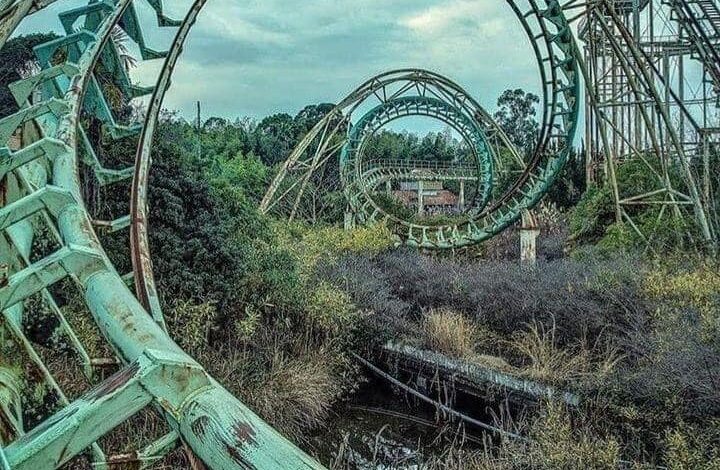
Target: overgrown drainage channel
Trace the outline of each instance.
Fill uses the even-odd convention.
[[[499,438],[526,439],[504,429],[496,428],[496,416],[505,414],[514,417],[543,400],[559,401],[571,407],[580,405],[580,396],[487,367],[401,344],[388,343],[372,358],[355,357],[366,370],[368,380],[335,417],[324,433],[313,438],[324,462],[343,462],[357,469],[401,468],[420,468],[429,456],[442,450],[451,442],[469,449],[481,449],[487,438],[495,441]]]

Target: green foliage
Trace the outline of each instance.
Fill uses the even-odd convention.
[[[58,37],[55,33],[39,33],[11,38],[0,50],[0,94],[0,118],[10,115],[18,110],[18,106],[14,98],[7,87],[10,84],[26,76],[36,67],[36,58],[33,49],[35,46],[54,39]]]
[[[617,223],[615,215],[615,207],[611,187],[607,185],[602,187],[592,186],[588,188],[571,214],[570,221],[571,238],[582,243],[596,243],[601,253],[610,253],[614,251],[636,251],[645,249],[649,242],[657,250],[682,247],[691,242],[690,238],[697,238],[699,233],[693,214],[680,207],[671,208],[656,204],[646,204],[624,205],[623,210],[633,220],[632,224],[626,220]],[[663,188],[660,178],[661,169],[653,166],[653,162],[637,157],[623,162],[616,170],[621,199],[652,193]],[[678,190],[683,191],[683,182],[676,168],[667,174],[671,185]],[[667,196],[659,193],[653,199],[662,200]],[[648,196],[650,201],[654,196]]]
[[[348,331],[352,329],[357,318],[357,310],[347,294],[328,283],[322,281],[312,288],[306,309],[310,323],[321,330],[335,335],[343,331]]]
[[[297,258],[303,276],[310,276],[320,260],[329,261],[337,258],[344,254],[359,253],[371,256],[394,246],[394,237],[385,225],[381,224],[358,227],[351,230],[345,230],[339,227],[332,226],[311,228],[299,224],[288,228],[277,226],[276,231],[279,243]]]
[[[277,246],[274,241],[270,243],[254,242],[244,254],[247,271],[242,280],[232,288],[242,292],[243,302],[255,311],[265,311],[274,315],[300,311],[305,297],[304,289],[297,261],[290,251],[281,246]]]
[[[544,413],[539,420],[533,424],[531,431],[532,443],[529,450],[529,461],[533,462],[535,468],[556,469],[612,469],[618,467],[620,458],[620,446],[613,438],[605,439],[598,437],[589,426],[583,428],[573,425],[569,413],[560,404],[550,402],[545,405]]]
[[[498,108],[494,115],[495,120],[507,135],[512,143],[522,152],[529,153],[537,141],[539,130],[539,124],[535,118],[536,114],[536,107],[540,101],[539,97],[531,93],[528,93],[521,89],[507,90],[502,93],[497,102]]]
[[[546,200],[562,209],[568,209],[574,207],[581,199],[587,188],[586,184],[585,163],[585,150],[580,150],[572,149],[569,156],[566,164],[556,181],[550,188],[546,196]]]
[[[613,208],[612,193],[608,187],[600,187],[593,185],[588,188],[571,214],[569,222],[570,226],[570,230],[573,238],[591,241],[596,240],[604,234],[605,229],[609,224],[613,217]]]
[[[165,317],[169,330],[173,337],[183,349],[191,354],[196,354],[202,351],[206,347],[211,331],[216,323],[218,317],[218,313],[214,305],[207,303],[196,304],[191,302],[180,299],[173,304],[171,308],[166,311]]]
[[[665,462],[669,470],[720,470],[720,449],[719,436],[717,430],[720,423],[716,419],[713,424],[700,430],[697,426],[682,424],[676,429],[666,432],[665,439]]]
[[[408,207],[397,198],[384,192],[376,192],[372,197],[375,203],[384,211],[388,214],[392,215],[402,220],[411,221],[416,216],[416,211]]]
[[[450,127],[441,132],[431,132],[422,137],[406,131],[400,132],[383,129],[375,133],[368,139],[363,148],[365,159],[369,161],[377,159],[400,160],[416,160],[455,161],[462,160],[471,161],[472,152],[465,142],[453,138]]]

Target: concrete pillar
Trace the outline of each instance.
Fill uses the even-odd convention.
[[[385,183],[386,194],[389,195],[390,195],[392,190],[391,181],[389,180],[388,179]]]
[[[424,203],[423,199],[424,195],[424,188],[423,181],[418,181],[418,216],[422,216],[424,212]]]
[[[523,210],[522,217],[522,224],[520,232],[520,257],[522,263],[535,264],[537,259],[537,238],[540,232],[538,224],[535,215],[528,210]]]
[[[350,230],[354,228],[355,226],[354,214],[350,211],[346,209],[344,216],[344,229],[346,230]]]
[[[459,195],[458,207],[459,211],[464,211],[465,207],[465,181],[460,179],[459,184],[460,184]]]

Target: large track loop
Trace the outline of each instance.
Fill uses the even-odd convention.
[[[423,116],[432,117],[446,123],[458,132],[468,146],[473,156],[473,162],[459,162],[460,164],[475,163],[476,170],[474,180],[480,182],[472,208],[481,210],[490,198],[493,185],[493,168],[495,157],[485,135],[472,114],[466,115],[463,110],[434,97],[420,96],[410,96],[390,99],[378,105],[363,116],[350,130],[340,155],[340,173],[346,197],[358,218],[363,222],[374,221],[383,210],[371,199],[376,185],[383,181],[392,181],[386,177],[398,172],[376,165],[372,165],[363,158],[363,149],[370,137],[381,128],[392,121],[408,116]],[[362,194],[370,203],[363,204]],[[407,179],[412,179],[412,174],[407,174]]]
[[[0,228],[11,236],[0,254],[10,273],[0,290],[4,326],[11,330],[56,389],[57,385],[21,330],[23,302],[36,293],[47,293],[52,284],[68,277],[78,283],[96,323],[124,365],[124,369],[25,434],[21,421],[14,423],[16,439],[0,451],[0,462],[12,469],[58,468],[147,405],[156,404],[175,431],[156,445],[157,449],[180,436],[211,469],[265,468],[319,468],[318,464],[268,426],[214,380],[167,336],[161,325],[159,311],[153,308],[151,280],[138,276],[140,297],[155,314],[155,320],[132,294],[107,257],[96,232],[97,221],[92,220],[83,201],[79,171],[81,153],[101,182],[121,181],[132,172],[104,169],[80,123],[87,114],[100,120],[109,134],[116,137],[133,135],[139,128],[118,123],[95,73],[98,67],[110,72],[127,100],[150,92],[132,85],[118,58],[119,54],[109,37],[116,28],[122,28],[140,48],[143,59],[152,60],[166,56],[147,47],[132,0],[104,0],[66,11],[60,15],[68,36],[36,48],[43,70],[12,88],[22,109],[16,114],[0,120],[0,143],[4,148],[12,136],[21,136],[19,145],[4,151],[5,188],[9,197],[0,210]],[[154,124],[171,72],[189,30],[204,2],[195,2],[184,22],[171,22],[164,14],[160,0],[147,0],[156,9],[159,27],[180,26],[151,104],[150,122]],[[145,218],[145,198],[152,125],[143,132],[138,160],[133,211],[135,219]],[[61,248],[42,259],[30,263],[34,229],[31,218],[40,215],[50,224]],[[0,3],[3,41],[26,14],[50,2],[5,2]],[[142,224],[135,227],[134,252],[147,253]],[[106,467],[100,448],[93,447],[96,466]],[[128,216],[108,224],[114,229],[128,224]],[[76,339],[74,345],[85,359],[89,355]],[[148,273],[147,258],[135,264]],[[59,309],[55,310],[61,325],[67,325]],[[88,374],[92,374],[92,360],[88,360]]]
[[[361,223],[382,219],[389,221],[402,241],[408,245],[434,249],[449,249],[471,245],[489,239],[520,219],[524,211],[533,208],[550,188],[565,164],[577,130],[580,100],[580,78],[578,70],[578,52],[573,35],[559,3],[554,0],[507,0],[527,35],[537,60],[543,93],[541,130],[536,147],[529,158],[515,158],[521,161],[521,174],[507,186],[497,189],[493,198],[487,192],[480,205],[482,210],[469,212],[455,224],[431,225],[402,219],[386,212],[373,199],[363,179],[362,165],[351,158],[361,153],[354,150],[343,154],[343,179],[349,206]],[[459,109],[471,109],[469,114],[487,134],[503,136],[497,125],[482,108],[457,85],[446,78],[423,70],[403,70],[377,76],[368,81],[348,96],[323,120],[316,126],[293,152],[280,171],[261,204],[261,210],[270,211],[291,193],[295,199],[290,218],[296,215],[298,204],[311,173],[328,160],[337,148],[332,137],[351,122],[351,116],[367,98],[375,97],[382,103],[414,91],[420,96],[431,95]],[[287,174],[298,168],[306,173],[292,182],[287,182]],[[320,142],[311,159],[303,160],[311,147],[319,138]],[[388,94],[388,86],[401,82],[400,90]],[[505,148],[514,148],[504,137],[501,141]],[[493,179],[485,180],[485,190],[491,188]],[[347,139],[353,138],[352,129]]]

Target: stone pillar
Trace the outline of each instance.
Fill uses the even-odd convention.
[[[422,216],[424,212],[424,203],[423,199],[424,195],[424,188],[423,181],[419,180],[421,181],[418,181],[418,216]]]
[[[528,210],[523,210],[522,215],[522,224],[520,232],[520,257],[522,263],[535,264],[537,257],[537,238],[540,232],[538,224],[535,215]]]

